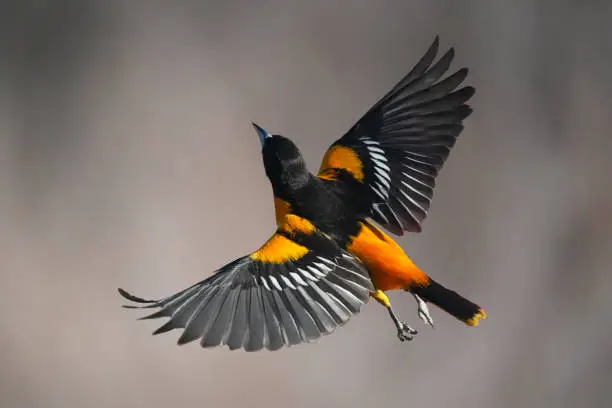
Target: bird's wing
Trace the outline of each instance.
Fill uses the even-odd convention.
[[[474,93],[474,88],[468,86],[457,89],[467,76],[468,70],[464,67],[443,80],[439,80],[448,70],[454,55],[452,48],[434,63],[438,50],[438,36],[414,68],[388,93],[369,110],[344,136],[331,145],[323,159],[319,173],[320,177],[334,180],[334,173],[341,171],[350,175],[365,187],[371,217],[394,234],[403,235],[404,231],[421,232],[421,222],[426,218],[433,194],[437,176],[457,138],[463,129],[462,121],[473,111],[466,103]]]
[[[183,344],[200,338],[202,347],[226,345],[231,349],[243,348],[248,351],[256,351],[265,348],[272,350],[313,340],[330,333],[337,327],[347,322],[369,299],[369,293],[374,289],[366,269],[356,258],[340,248],[305,219],[289,214],[273,236],[259,249],[222,267],[212,276],[182,291],[160,300],[145,300],[132,295],[121,289],[120,293],[129,300],[141,304],[131,308],[159,308],[156,312],[141,319],[170,317],[154,334],[180,328],[184,329],[177,343]]]

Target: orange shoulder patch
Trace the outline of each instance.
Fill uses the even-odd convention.
[[[308,248],[298,244],[283,235],[275,234],[258,250],[251,254],[250,258],[254,260],[266,263],[281,264],[291,260],[296,260],[304,256],[309,252]]]
[[[319,172],[320,175],[324,173],[327,169],[334,168],[338,168],[347,170],[351,174],[359,181],[363,181],[364,177],[363,164],[354,150],[345,146],[337,145],[330,148],[325,154]]]
[[[276,233],[258,250],[250,255],[251,259],[267,263],[281,264],[288,261],[300,259],[309,252],[308,248],[295,242],[286,236]],[[279,230],[292,235],[298,232],[309,234],[314,232],[316,228],[311,222],[304,218],[291,214],[286,214],[280,222]]]
[[[310,234],[314,232],[316,228],[310,221],[304,218],[297,216],[293,214],[288,214],[285,218],[281,229],[286,232],[291,233],[298,231],[306,234]]]

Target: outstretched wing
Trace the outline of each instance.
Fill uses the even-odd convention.
[[[463,129],[462,121],[473,111],[466,103],[474,93],[474,88],[468,86],[457,89],[467,76],[468,68],[463,68],[442,80],[438,81],[448,70],[454,55],[452,47],[434,64],[438,49],[438,36],[414,68],[386,95],[375,105],[341,138],[330,147],[324,156],[319,173],[320,177],[333,180],[336,173],[347,173],[364,186],[372,218],[394,234],[403,235],[403,231],[420,232],[422,221],[426,218],[433,194],[437,176],[457,138]]]
[[[369,299],[369,293],[374,289],[366,269],[360,262],[320,232],[308,221],[289,213],[277,231],[260,249],[221,268],[212,276],[182,291],[160,300],[145,300],[118,289],[127,300],[142,304],[131,308],[159,308],[156,312],[142,319],[169,317],[168,321],[153,333],[157,334],[184,327],[178,343],[183,344],[200,338],[202,347],[226,345],[231,349],[243,348],[248,351],[256,351],[265,348],[272,350],[313,340],[330,333],[337,327],[347,322]]]

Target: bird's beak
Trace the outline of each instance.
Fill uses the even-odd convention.
[[[263,148],[265,141],[266,138],[271,138],[272,136],[271,134],[264,129],[254,123],[252,123],[256,130],[260,139],[261,144],[262,148]]]

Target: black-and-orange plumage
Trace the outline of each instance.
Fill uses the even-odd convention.
[[[397,328],[400,340],[411,340],[416,331],[399,320],[384,292],[397,289],[411,292],[419,304],[419,317],[432,324],[426,303],[433,303],[472,327],[487,315],[479,306],[434,281],[414,264],[399,245],[370,220],[374,221],[393,234],[402,235],[404,231],[419,232],[429,209],[437,176],[463,127],[462,122],[472,111],[467,102],[475,92],[471,86],[460,87],[467,75],[467,69],[461,69],[441,80],[448,70],[454,54],[452,49],[434,63],[439,48],[437,39],[409,74],[375,105],[341,138],[331,145],[324,157],[317,175],[310,173],[298,148],[286,137],[271,134],[256,125],[261,140],[264,166],[273,188],[277,231],[260,249],[221,268],[207,279],[170,297],[153,301],[144,300],[120,290],[123,296],[142,305],[134,307],[159,309],[147,318],[170,317],[156,333],[183,327],[180,344],[201,338],[201,346],[210,347],[225,344],[231,349],[242,348],[247,350],[274,349],[316,339],[348,321],[371,296],[386,307]]]

